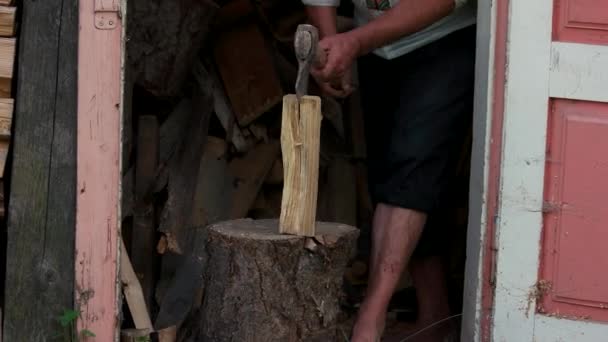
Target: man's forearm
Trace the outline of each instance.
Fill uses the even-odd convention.
[[[336,7],[332,6],[307,6],[306,9],[308,17],[311,22],[311,24],[318,28],[319,32],[320,38],[333,35],[337,33],[337,25],[336,20],[337,16],[336,11]]]
[[[424,1],[414,0],[401,0],[398,4],[376,19],[350,32],[359,44],[360,55],[366,54],[376,49],[391,43],[402,37],[416,32],[430,25],[451,13],[455,7],[454,0],[428,0]]]

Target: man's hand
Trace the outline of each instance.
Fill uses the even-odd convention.
[[[355,59],[359,56],[360,50],[358,41],[353,35],[348,32],[325,37],[319,42],[319,46],[326,54],[326,61],[325,65],[315,66],[311,69],[311,73],[321,88],[327,93],[332,96],[341,97],[346,97],[354,90],[352,84],[352,69]]]

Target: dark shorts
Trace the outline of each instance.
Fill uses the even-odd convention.
[[[475,52],[475,27],[471,26],[453,33],[435,42],[393,60],[386,60],[371,54],[359,60],[359,76],[367,139],[370,191],[374,202],[412,209],[429,214],[429,223],[425,229],[419,249],[427,249],[424,241],[437,230],[431,226],[435,220],[434,214],[440,212],[455,171],[471,122],[473,107]]]

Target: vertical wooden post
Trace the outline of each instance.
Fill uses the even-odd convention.
[[[78,3],[74,1],[54,0],[25,0],[20,2],[21,14],[19,45],[19,56],[12,166],[8,221],[7,261],[4,318],[4,341],[50,341],[63,332],[58,320],[63,312],[73,307],[74,276],[74,239],[76,184],[76,93],[78,18]]]
[[[80,30],[78,56],[78,145],[76,239],[76,304],[81,311],[78,328],[91,330],[96,336],[93,341],[115,341],[118,337],[118,287],[119,225],[120,139],[122,99],[122,73],[121,69],[123,25],[119,16],[112,12],[119,0],[80,0],[79,17]]]

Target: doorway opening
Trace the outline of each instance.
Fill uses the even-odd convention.
[[[123,138],[122,234],[134,268],[139,278],[151,319],[165,327],[175,327],[178,340],[196,339],[198,326],[197,311],[204,299],[204,289],[196,286],[203,265],[188,262],[197,253],[197,243],[205,238],[204,226],[225,220],[244,218],[260,219],[277,218],[280,213],[283,173],[280,151],[281,103],[283,95],[293,92],[297,69],[293,48],[293,34],[298,24],[307,21],[301,3],[275,0],[256,0],[209,1],[191,0],[167,1],[131,0],[129,4],[127,26],[127,68]],[[319,88],[311,81],[310,94],[322,96],[324,119],[322,123],[317,220],[343,223],[360,228],[357,252],[344,275],[343,328],[347,335],[367,285],[370,239],[374,207],[368,191],[365,129],[359,91],[343,101],[322,94]],[[481,205],[478,199],[486,189],[483,180],[470,184],[470,178],[483,175],[487,118],[487,92],[491,20],[489,4],[480,1],[481,22],[477,24],[478,38],[475,115],[465,141],[460,148],[445,208],[432,219],[442,228],[444,247],[440,257],[444,268],[451,314],[446,324],[461,325],[466,281],[477,283],[479,275],[474,267],[465,267],[467,252],[479,254],[483,246],[467,246],[467,234],[481,236]],[[417,316],[416,290],[406,270],[391,301],[388,315],[387,336],[398,342]],[[343,1],[339,11],[341,28],[352,26],[350,1]],[[133,328],[133,319],[125,305],[123,329]]]

